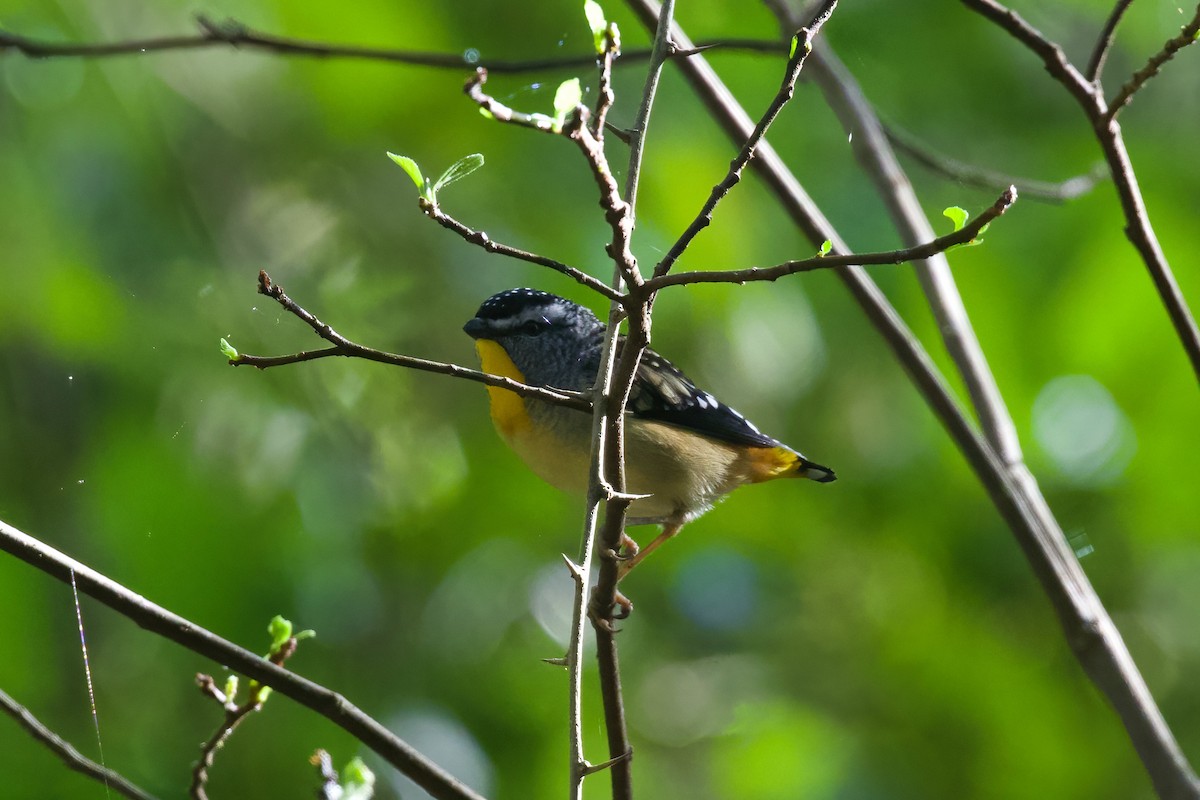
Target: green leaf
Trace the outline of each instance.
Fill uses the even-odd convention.
[[[491,111],[484,107],[479,107],[479,113],[483,116],[488,119],[495,119],[495,115]]]
[[[389,158],[403,169],[407,173],[423,196],[426,195],[427,189],[426,182],[418,165],[413,159],[388,152],[387,154]]]
[[[960,207],[952,206],[943,210],[943,215],[952,221],[954,225],[954,231],[957,232],[963,228],[969,216],[968,212]]]
[[[819,250],[818,255],[822,257],[826,256],[830,252],[832,248],[832,242],[827,239],[822,244]]]
[[[224,338],[220,338],[220,349],[224,356],[230,361],[237,361],[240,357],[238,351]]]
[[[606,46],[605,35],[608,25],[602,7],[593,0],[584,0],[584,12],[593,35],[596,52],[600,54],[604,52]]]
[[[343,768],[342,773],[343,778],[342,785],[344,792],[341,800],[370,800],[373,796],[375,781],[375,774],[356,756]]]
[[[445,171],[434,184],[431,191],[431,196],[436,194],[441,189],[467,176],[484,165],[484,157],[480,154],[476,153],[461,158]]]
[[[788,58],[791,59],[795,57],[799,39],[798,35],[794,35],[791,39]]]
[[[582,89],[578,78],[572,78],[560,84],[556,91],[554,99],[554,108],[555,112],[554,123],[555,130],[560,130],[565,122],[568,114],[572,112],[582,101]]]
[[[224,692],[227,702],[234,702],[239,686],[239,679],[237,675],[230,675],[227,679],[224,688]]]
[[[276,615],[269,623],[268,630],[272,640],[270,652],[274,653],[284,646],[292,636],[293,626],[291,622],[280,615]]]

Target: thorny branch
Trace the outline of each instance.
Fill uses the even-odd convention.
[[[154,796],[149,794],[115,771],[99,764],[84,756],[70,744],[36,718],[30,711],[0,689],[0,709],[17,721],[30,735],[58,756],[67,767],[102,783],[106,788],[132,800],[155,800]]]
[[[521,396],[539,399],[586,411],[592,408],[590,400],[581,393],[530,386],[508,378],[481,372],[457,365],[384,352],[360,345],[342,336],[293,300],[270,277],[264,270],[259,272],[259,292],[276,300],[286,310],[305,322],[322,338],[332,343],[333,347],[312,351],[304,351],[282,356],[259,356],[242,353],[228,363],[234,366],[253,366],[261,369],[329,357],[352,357],[470,380],[507,389]]]

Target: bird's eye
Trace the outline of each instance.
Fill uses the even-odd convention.
[[[518,327],[518,332],[525,335],[534,336],[538,335],[547,329],[548,325],[544,321],[538,320],[528,320]]]

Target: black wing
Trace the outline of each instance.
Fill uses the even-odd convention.
[[[629,410],[640,418],[658,421],[694,431],[723,441],[751,446],[772,447],[782,445],[779,441],[762,433],[740,413],[716,399],[712,394],[699,388],[681,371],[666,359],[648,348],[643,355],[634,383],[629,402]]]

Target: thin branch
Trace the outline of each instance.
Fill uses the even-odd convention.
[[[0,688],[0,709],[17,721],[31,736],[60,758],[67,767],[104,784],[106,788],[132,800],[157,800],[154,796],[146,792],[115,771],[93,761],[80,753],[70,744],[36,718],[30,711]]]
[[[1108,176],[1107,167],[1099,162],[1085,174],[1077,175],[1060,182],[1053,182],[1016,176],[1004,172],[983,167],[953,158],[936,151],[908,132],[892,124],[880,121],[889,143],[898,151],[902,152],[926,168],[961,184],[994,190],[1010,185],[1015,185],[1023,199],[1060,203],[1072,200],[1090,192],[1098,182]],[[824,51],[818,50],[819,57]]]
[[[213,765],[217,753],[225,744],[242,722],[252,714],[262,710],[270,691],[256,681],[250,681],[246,700],[239,704],[232,695],[236,693],[237,684],[233,682],[228,695],[217,686],[213,678],[206,674],[197,674],[196,681],[202,693],[214,700],[223,709],[224,717],[214,734],[201,746],[201,756],[193,769],[189,793],[194,800],[208,800],[206,789],[209,771]],[[266,660],[281,668],[297,649],[298,639],[294,636],[290,636],[277,647],[273,646]]]
[[[993,0],[961,0],[965,5],[999,26],[1041,58],[1048,73],[1064,86],[1085,108],[1103,100],[1100,90],[1071,63],[1060,46],[1052,42],[1014,11]]]
[[[957,231],[913,247],[873,253],[836,253],[787,262],[769,267],[753,267],[741,269],[681,272],[649,279],[645,287],[655,292],[667,286],[701,283],[731,283],[742,284],[755,281],[775,281],[782,277],[802,272],[841,267],[906,263],[940,254],[953,247],[964,245],[975,241],[984,228],[1008,210],[1017,198],[1016,188],[1010,186],[992,206],[983,211],[980,215]]]
[[[1170,732],[1120,636],[1075,557],[1027,469],[1005,465],[975,431],[955,401],[934,363],[866,272],[855,266],[837,271],[873,325],[877,328],[981,481],[996,508],[1008,524],[1058,615],[1066,640],[1083,668],[1117,711],[1162,797],[1198,797],[1196,780]],[[842,240],[772,149],[764,143],[751,166],[760,174],[799,227],[815,242],[832,241],[837,252],[848,252]],[[733,142],[742,141],[752,128],[752,122],[702,57],[676,63]],[[653,0],[626,0],[645,25],[651,23],[656,8]],[[689,47],[685,34],[676,27],[671,34],[679,47]]]
[[[538,399],[589,412],[593,405],[583,393],[531,386],[509,378],[482,372],[457,365],[386,352],[363,346],[345,338],[293,300],[270,277],[264,270],[259,272],[259,292],[276,300],[286,310],[305,322],[322,338],[332,343],[333,347],[278,356],[260,356],[242,353],[228,362],[234,366],[251,366],[262,369],[330,357],[352,357],[469,380],[506,389],[524,397]]]
[[[611,300],[621,300],[621,294],[603,282],[578,269],[552,259],[502,244],[491,239],[486,232],[470,228],[441,210],[439,205],[422,200],[421,209],[426,215],[443,227],[457,234],[469,243],[480,247],[490,253],[494,253],[548,268],[573,279],[577,282]]]
[[[332,721],[439,800],[482,800],[482,796],[459,781],[348,701],[345,697],[268,661],[163,608],[44,543],[0,521],[0,549],[69,585],[73,571],[79,589],[144,628],[230,669],[264,684]]]
[[[1067,59],[1061,48],[1047,38],[1015,12],[994,0],[961,0],[967,7],[992,21],[1040,57],[1048,73],[1066,88],[1081,106],[1091,125],[1104,154],[1126,220],[1125,233],[1139,254],[1158,292],[1196,377],[1200,381],[1200,331],[1171,269],[1151,224],[1123,138],[1121,128],[1107,106],[1101,87],[1088,81]],[[1196,15],[1184,30],[1200,27],[1200,6]],[[1126,102],[1119,94],[1113,107],[1117,101]],[[1166,48],[1171,49],[1173,38]]]
[[[217,751],[221,748],[241,723],[253,713],[263,708],[261,702],[249,701],[240,705],[225,697],[216,686],[212,677],[205,674],[198,674],[196,680],[202,692],[211,697],[223,706],[225,714],[221,724],[214,733],[201,747],[201,757],[193,768],[192,779],[189,789],[189,796],[197,800],[207,800],[206,786],[208,778],[208,772],[214,762]]]
[[[794,95],[795,86],[805,62],[812,49],[812,41],[836,7],[838,0],[824,0],[809,25],[798,30],[792,40],[792,52],[788,60],[779,90],[732,162],[724,179],[713,188],[709,197],[693,221],[654,269],[654,277],[665,276],[699,232],[711,224],[713,212],[718,204],[740,180],[742,172],[753,156],[755,150],[782,109]]]
[[[1094,83],[1099,83],[1105,62],[1114,40],[1116,30],[1126,11],[1131,4],[1133,0],[1117,0],[1098,38],[1084,73],[1085,77]]]
[[[484,58],[472,50],[457,54],[339,44],[280,36],[256,31],[232,19],[217,23],[200,14],[195,20],[202,31],[196,34],[168,36],[103,43],[72,43],[50,42],[0,30],[0,52],[12,50],[36,59],[75,57],[94,58],[143,55],[150,53],[229,47],[241,50],[256,50],[282,56],[355,59],[443,69],[474,69],[481,66],[496,74],[513,74],[590,66],[596,61],[594,54],[514,60]],[[685,58],[704,51],[778,52],[781,46],[777,41],[729,38],[704,41],[692,49],[668,53],[668,57]],[[620,63],[632,63],[650,59],[652,50],[644,48],[625,51]]]
[[[1182,49],[1196,42],[1200,31],[1200,5],[1198,5],[1195,13],[1190,21],[1182,28],[1180,33],[1166,42],[1161,50],[1152,56],[1144,67],[1134,73],[1128,81],[1124,84],[1110,103],[1107,115],[1109,121],[1114,119],[1146,82],[1158,74],[1162,66],[1176,55]]]

